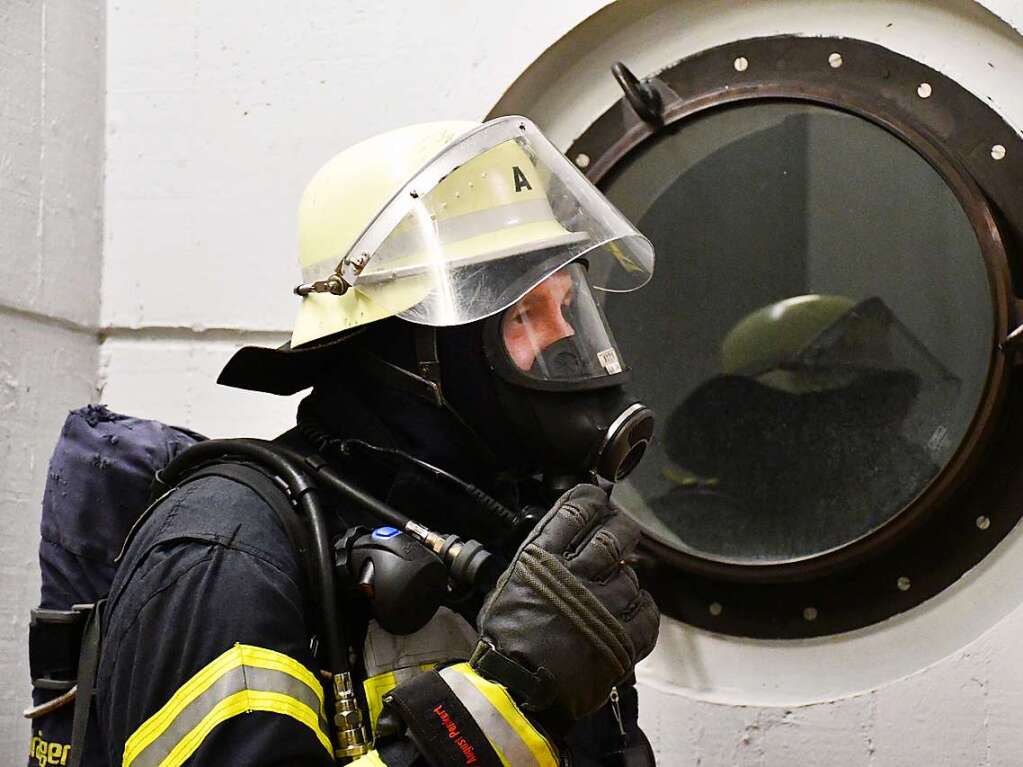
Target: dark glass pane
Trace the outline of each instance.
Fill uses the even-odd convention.
[[[652,282],[638,293],[606,296],[606,309],[622,349],[636,372],[635,389],[658,414],[656,442],[635,474],[615,491],[619,500],[661,541],[708,558],[741,563],[787,562],[809,557],[849,544],[894,518],[934,479],[956,451],[973,418],[985,385],[993,332],[990,290],[977,239],[957,200],[933,168],[908,145],[866,120],[836,110],[795,102],[760,102],[716,111],[685,122],[633,154],[605,188],[609,196],[655,244],[658,262]]]

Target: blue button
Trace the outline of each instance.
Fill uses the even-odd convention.
[[[384,526],[375,529],[372,534],[373,537],[379,539],[388,539],[398,535],[401,531],[393,527],[388,526]]]

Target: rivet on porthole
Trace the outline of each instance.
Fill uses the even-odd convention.
[[[1000,144],[995,144],[991,149],[991,157],[995,160],[1002,160],[1006,155],[1006,148]]]
[[[924,82],[919,84],[917,91],[918,96],[922,98],[929,98],[932,94],[932,86],[928,83]]]
[[[586,153],[581,153],[576,156],[575,160],[575,164],[580,168],[584,169],[588,167],[590,163],[590,158]]]
[[[816,620],[818,616],[818,612],[816,608],[812,607],[808,607],[803,610],[803,616],[806,621],[812,621]]]
[[[976,522],[976,526],[981,530],[986,530],[990,527],[991,521],[987,516],[982,515],[977,517]]]
[[[912,584],[910,578],[903,576],[898,578],[897,583],[897,587],[899,590],[904,592],[910,590]]]
[[[747,70],[749,65],[748,58],[740,56],[735,59],[733,63],[735,70],[739,72],[743,72]]]
[[[723,611],[723,607],[719,602],[714,602],[709,605],[709,613],[713,616],[720,616]]]
[[[843,64],[843,58],[841,54],[837,52],[834,52],[829,55],[828,61],[830,66],[835,69],[840,68]]]

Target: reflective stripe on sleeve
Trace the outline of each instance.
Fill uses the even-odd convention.
[[[177,690],[167,703],[136,730],[125,743],[122,767],[176,767],[188,759],[217,725],[237,715],[254,711],[262,711],[289,716],[308,727],[333,757],[324,705],[323,689],[314,675],[300,663],[282,653],[249,645],[237,644],[199,671]]]
[[[440,675],[473,717],[499,755],[503,764],[515,767],[535,765],[539,767],[558,767],[558,758],[554,749],[544,736],[524,716],[503,686],[484,679],[474,672],[468,663],[461,663],[441,670]]]
[[[375,735],[378,721],[383,705],[382,700],[384,696],[398,685],[418,675],[435,667],[436,663],[427,663],[397,669],[367,678],[363,683],[369,715],[371,732]]]

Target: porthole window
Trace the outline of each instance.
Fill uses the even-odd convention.
[[[607,76],[623,93],[565,148],[568,156],[654,241],[658,257],[654,278],[642,292],[605,296],[606,312],[635,372],[635,389],[660,418],[654,444],[636,472],[615,488],[615,497],[645,530],[638,569],[665,615],[718,633],[770,639],[830,635],[876,623],[937,595],[990,553],[1020,518],[1018,441],[1023,438],[1023,393],[1015,379],[1023,341],[1018,296],[1023,295],[1023,197],[1023,139],[984,102],[946,76],[878,45],[841,38],[775,37],[735,41],[662,66],[655,74],[640,78],[619,62]]]
[[[637,369],[636,388],[660,416],[654,447],[634,476],[618,492],[651,537],[694,556],[742,565],[788,563],[819,556],[869,535],[898,516],[941,472],[964,440],[987,383],[994,315],[988,274],[974,228],[952,190],[933,167],[907,143],[865,118],[833,108],[799,101],[750,101],[702,113],[660,132],[627,157],[602,183],[606,194],[655,242],[658,278],[640,293],[610,296],[606,312]]]

